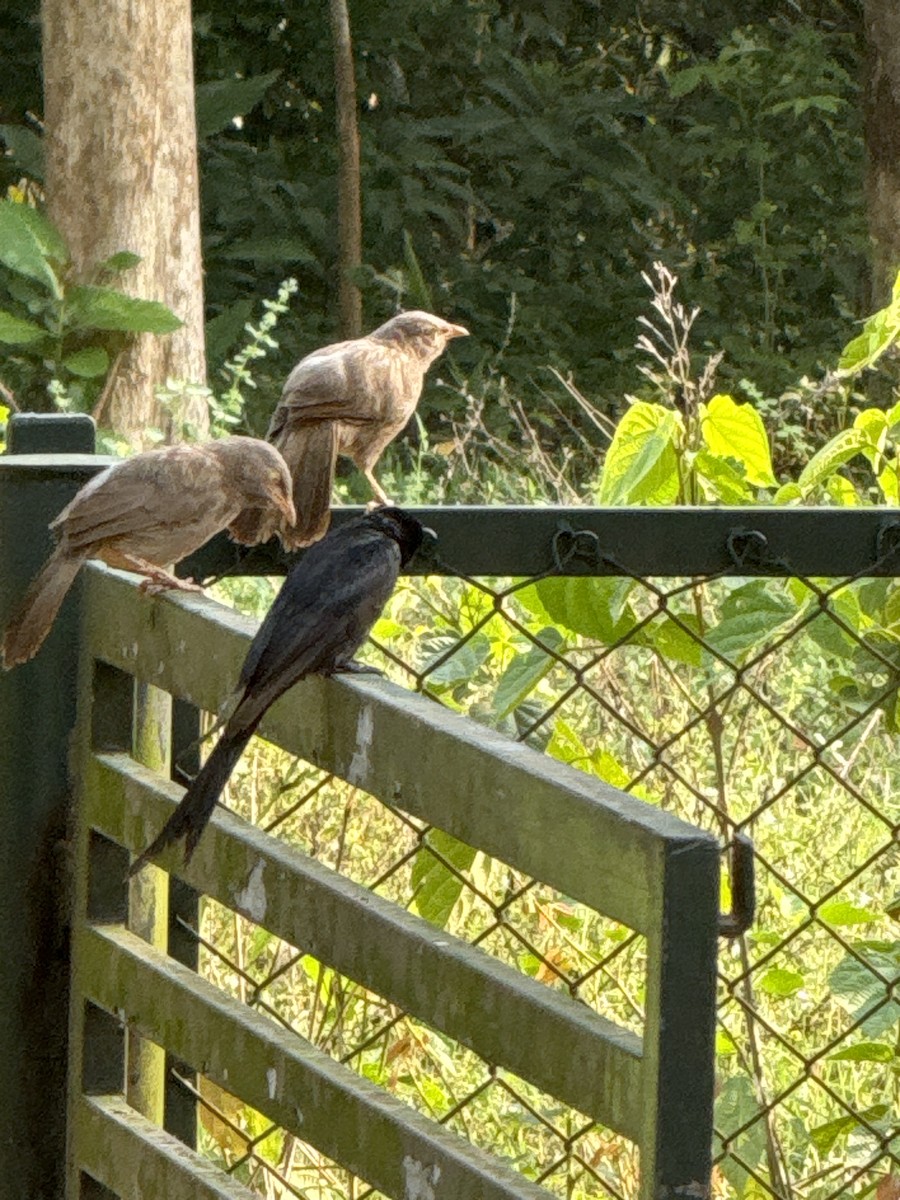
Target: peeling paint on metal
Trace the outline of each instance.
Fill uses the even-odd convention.
[[[235,906],[257,924],[261,924],[264,920],[267,907],[267,898],[263,880],[264,868],[263,860],[259,859],[251,872],[245,888],[235,893],[234,898]]]
[[[435,1188],[439,1180],[441,1172],[440,1167],[436,1164],[429,1166],[422,1163],[407,1155],[403,1160],[403,1166],[405,1178],[404,1196],[406,1200],[435,1200]]]
[[[374,728],[374,721],[372,709],[367,704],[360,709],[357,723],[356,742],[356,748],[351,760],[348,770],[348,781],[358,786],[367,776],[369,772],[369,752],[372,744]]]
[[[278,1074],[276,1068],[271,1067],[266,1070],[268,1097],[271,1101],[275,1099],[278,1085]]]

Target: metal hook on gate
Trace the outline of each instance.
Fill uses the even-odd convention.
[[[768,538],[758,530],[733,529],[728,535],[726,541],[728,552],[733,561],[738,568],[751,567],[761,567],[768,559]]]
[[[876,535],[876,555],[878,560],[888,559],[897,555],[900,550],[900,522],[893,519],[882,524],[879,528]]]
[[[755,916],[755,867],[753,843],[747,835],[736,831],[732,842],[729,858],[732,898],[730,912],[719,916],[719,935],[723,937],[734,938],[746,932],[752,924]]]
[[[552,539],[551,552],[556,570],[561,573],[569,563],[578,558],[591,563],[599,563],[602,557],[599,536],[591,530],[574,528],[566,521],[560,521]]]

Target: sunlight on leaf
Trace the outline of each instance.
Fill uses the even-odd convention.
[[[600,505],[650,504],[657,505],[671,503],[678,497],[679,481],[675,442],[683,431],[683,422],[678,414],[659,405],[636,401],[620,420],[605,459],[597,499]]]
[[[711,453],[725,459],[735,459],[742,465],[748,482],[758,487],[772,487],[777,484],[773,472],[768,437],[760,415],[750,403],[737,404],[729,394],[714,395],[701,409],[701,422],[703,438]]]

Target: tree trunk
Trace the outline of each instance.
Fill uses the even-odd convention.
[[[865,134],[867,154],[867,203],[870,234],[873,242],[873,298],[875,306],[882,306],[889,297],[892,283],[900,265],[900,8],[895,0],[865,0],[865,21],[867,65],[865,95]]]
[[[82,278],[109,255],[124,249],[140,255],[143,261],[118,284],[136,296],[163,301],[183,320],[183,327],[168,337],[140,334],[128,345],[109,389],[107,419],[115,431],[141,440],[148,429],[162,429],[170,441],[183,420],[202,433],[209,431],[206,402],[194,397],[174,424],[155,399],[154,387],[171,379],[205,383],[203,297],[190,0],[42,0],[47,199],[50,215],[68,242],[75,274]]]
[[[346,0],[329,0],[334,52],[338,156],[338,251],[340,332],[343,339],[357,338],[361,332],[361,297],[359,287],[352,281],[351,272],[361,264],[361,208],[360,155],[354,62],[348,10]]]

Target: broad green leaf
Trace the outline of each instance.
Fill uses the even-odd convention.
[[[510,714],[533,690],[554,665],[555,659],[538,646],[533,646],[526,651],[516,654],[499,679],[494,697],[495,714],[499,720]],[[558,650],[564,643],[563,637],[555,627],[549,626],[540,630],[536,635],[539,641],[552,650]]]
[[[896,1055],[892,1047],[882,1042],[865,1041],[852,1045],[827,1056],[829,1061],[858,1061],[891,1062],[895,1059]]]
[[[720,1028],[716,1030],[715,1041],[715,1052],[717,1057],[727,1057],[737,1054],[737,1047],[734,1041],[725,1030]]]
[[[861,333],[844,347],[838,363],[838,374],[852,376],[872,366],[895,342],[900,334],[900,291],[895,280],[891,302],[866,320]]]
[[[623,790],[631,790],[633,794],[649,800],[644,788],[629,788],[633,777],[611,752],[598,746],[590,750],[571,726],[559,718],[554,725],[553,733],[545,751],[558,760],[595,775],[606,783]]]
[[[0,342],[9,345],[26,345],[31,344],[47,336],[47,331],[33,322],[18,317],[4,310],[0,310]]]
[[[834,899],[823,904],[818,910],[818,917],[829,925],[839,926],[861,924],[866,924],[878,921],[881,914],[870,909],[856,905],[849,901]]]
[[[825,94],[803,97],[796,97],[792,99],[778,102],[770,106],[766,111],[772,115],[778,115],[785,112],[791,112],[795,118],[801,116],[810,109],[814,109],[830,114],[836,113],[848,103],[845,99],[834,95]]]
[[[719,607],[720,621],[706,632],[704,639],[730,661],[738,661],[770,640],[774,633],[797,615],[798,605],[775,583],[765,580],[754,580],[735,589]]]
[[[878,445],[882,443],[884,434],[888,427],[888,421],[886,413],[879,409],[865,409],[858,413],[853,422],[853,427],[864,430],[869,436],[872,445]]]
[[[547,746],[547,753],[558,760],[572,765],[582,765],[586,763],[589,757],[589,752],[580,736],[570,724],[560,718],[554,722],[553,733]]]
[[[812,1143],[823,1156],[829,1155],[839,1140],[845,1138],[864,1122],[871,1123],[884,1117],[889,1110],[888,1104],[878,1104],[863,1111],[858,1116],[850,1115],[841,1117],[809,1130],[809,1136]]]
[[[855,947],[858,957],[847,954],[829,975],[829,985],[837,1000],[848,1013],[853,1022],[861,1021],[860,1029],[870,1039],[878,1038],[893,1028],[900,1020],[900,1003],[895,999],[888,999],[888,984],[900,982],[900,942],[894,943],[856,943]]]
[[[254,930],[247,951],[247,957],[248,961],[252,962],[263,954],[270,944],[276,941],[276,936],[268,930],[261,926],[257,926]]]
[[[669,80],[669,91],[672,96],[678,98],[689,94],[701,84],[709,80],[711,72],[703,65],[688,67],[673,74]]]
[[[318,265],[319,259],[304,241],[298,238],[279,235],[271,235],[252,238],[240,239],[216,251],[216,257],[227,260],[244,260],[261,265],[280,265],[289,263],[312,264]]]
[[[71,288],[68,294],[68,314],[70,323],[74,328],[94,329],[135,333],[147,332],[157,334],[168,334],[181,327],[182,321],[168,308],[160,302],[132,297],[114,289],[106,287],[84,285]]]
[[[840,432],[817,453],[812,458],[800,474],[797,483],[805,496],[841,466],[871,445],[870,439],[865,431],[853,428]]]
[[[21,219],[30,231],[44,256],[57,265],[64,266],[69,262],[68,250],[62,235],[53,223],[38,209],[27,204],[18,204],[16,208]]]
[[[718,394],[701,408],[701,426],[703,439],[712,454],[724,459],[735,459],[742,465],[748,482],[755,486],[764,487],[777,486],[773,472],[768,438],[761,417],[749,403],[737,404],[730,395]]]
[[[666,614],[660,618],[655,619],[643,632],[643,641],[655,648],[664,659],[673,660],[692,666],[699,667],[702,663],[703,652],[701,644],[691,631],[698,633],[699,623],[695,614],[680,614],[677,622],[670,615]]]
[[[416,253],[412,237],[408,231],[404,230],[403,236],[404,260],[407,276],[407,288],[410,299],[410,307],[417,307],[431,312],[436,308],[433,296]]]
[[[101,263],[97,269],[98,274],[104,272],[119,274],[136,267],[142,260],[141,256],[130,251],[122,250],[112,255]]]
[[[897,471],[893,466],[885,465],[882,470],[878,472],[877,479],[885,503],[896,506],[900,503],[900,482]]]
[[[804,986],[805,979],[803,975],[794,971],[778,968],[771,968],[765,972],[759,981],[758,986],[768,994],[777,997],[788,997],[794,994]]]
[[[241,337],[253,311],[253,301],[249,298],[242,298],[206,322],[205,333],[207,356],[211,369],[223,362]]]
[[[72,353],[63,359],[63,365],[73,374],[82,378],[96,378],[105,374],[109,367],[109,357],[106,351],[100,347],[89,347]]]
[[[0,203],[0,262],[11,270],[41,283],[58,299],[61,295],[60,283],[45,251],[46,240],[39,235],[49,223],[33,217],[34,212],[28,205],[3,199]]]
[[[457,636],[443,635],[427,639],[426,648],[428,657],[420,668],[430,689],[439,691],[454,687],[461,683],[470,682],[491,654],[491,641],[484,633],[478,632],[461,645]],[[429,663],[437,661],[453,647],[458,647],[452,654],[430,672]]]
[[[44,182],[44,148],[43,139],[36,133],[25,126],[12,124],[1,124],[0,129],[0,136],[10,151],[14,160],[25,175],[39,182]]]
[[[737,465],[731,461],[719,457],[708,451],[700,451],[693,457],[693,467],[708,502],[716,502],[724,504],[742,505],[755,500],[755,494]]]
[[[414,906],[419,915],[437,926],[444,928],[462,891],[463,881],[461,874],[471,867],[477,854],[476,850],[441,830],[432,828],[426,836],[425,843],[415,856],[412,866],[412,883],[414,891]],[[431,853],[428,847],[432,847],[441,857]]]
[[[647,504],[659,505],[673,502],[678,497],[679,483],[675,441],[683,430],[683,424],[678,414],[659,405],[639,401],[633,404],[621,419],[604,461],[597,501],[601,505]]]
[[[203,138],[227,128],[236,116],[245,115],[253,109],[281,74],[280,69],[266,74],[243,79],[235,77],[199,83],[195,88],[198,137]]]
[[[815,617],[804,629],[804,634],[828,654],[844,660],[852,660],[858,649],[858,642],[824,613]],[[835,690],[839,690],[835,682],[836,677],[832,677],[831,683]]]
[[[856,507],[861,505],[862,501],[860,496],[852,481],[839,474],[835,474],[825,480],[824,486],[829,502],[839,507]]]
[[[526,608],[573,633],[606,644],[612,644],[624,639],[636,623],[636,618],[628,600],[635,583],[631,580],[616,578],[562,577],[553,576],[522,589],[516,595]]]
[[[745,1168],[759,1169],[764,1161],[766,1150],[765,1124],[759,1119],[761,1112],[752,1081],[745,1073],[729,1076],[722,1084],[715,1101],[715,1143],[717,1156],[725,1149],[724,1157],[718,1163],[719,1169],[738,1196],[744,1196],[752,1177]],[[732,1157],[728,1150],[733,1150],[736,1157]]]
[[[796,482],[790,482],[781,486],[776,492],[773,498],[773,504],[778,505],[786,505],[803,498],[803,492]]]

